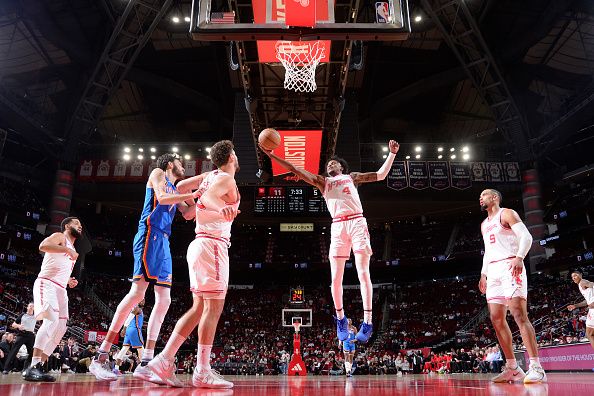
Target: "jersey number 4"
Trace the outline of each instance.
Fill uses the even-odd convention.
[[[351,194],[350,190],[351,189],[347,186],[343,188],[342,192],[346,194],[350,194],[349,195]]]
[[[495,235],[494,234],[490,234],[490,243],[492,244],[496,243]]]

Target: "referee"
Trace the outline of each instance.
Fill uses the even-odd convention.
[[[7,357],[4,368],[3,374],[7,374],[12,370],[15,357],[23,344],[26,346],[28,354],[28,362],[32,356],[35,337],[35,330],[36,320],[34,314],[34,304],[29,302],[26,313],[24,313],[12,324],[12,328],[17,331],[16,339]],[[25,368],[28,366],[25,363]]]

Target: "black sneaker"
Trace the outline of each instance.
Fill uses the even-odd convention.
[[[56,378],[49,374],[43,373],[41,363],[38,363],[34,366],[32,366],[27,369],[24,378],[26,381],[37,382],[55,382]]]

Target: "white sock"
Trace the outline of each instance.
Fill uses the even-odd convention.
[[[181,346],[184,342],[186,338],[180,335],[177,332],[173,332],[161,354],[165,359],[169,361],[173,361],[177,352]]]
[[[116,370],[119,370],[119,365],[117,364],[114,366]]]
[[[342,320],[343,319],[345,315],[344,314],[344,309],[340,309],[342,310],[335,310],[338,320]]]
[[[206,371],[211,369],[210,362],[210,356],[212,348],[212,345],[208,345],[198,344],[197,365],[196,369],[199,371]]]
[[[105,339],[104,339],[98,351],[101,353],[101,352],[106,353],[110,351],[111,347],[113,344]]]
[[[372,311],[370,310],[365,310],[364,313],[364,322],[368,324],[371,324],[372,322]]]
[[[507,367],[510,368],[514,369],[518,367],[518,365],[516,359],[507,359],[506,364]]]
[[[528,359],[530,360],[529,366],[532,367],[536,366],[539,367],[541,366],[540,361],[538,357],[534,357],[536,358],[532,358]]]
[[[150,349],[146,348],[143,353],[142,360],[143,361],[147,362],[153,359],[154,355],[154,349]]]
[[[351,370],[351,363],[347,362],[345,362],[345,365],[346,373],[349,373]]]
[[[36,364],[41,362],[41,358],[39,357],[32,357],[32,359],[30,367],[32,367],[36,365]]]

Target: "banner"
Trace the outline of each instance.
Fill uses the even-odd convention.
[[[505,181],[504,176],[502,170],[502,164],[498,162],[487,162],[486,165],[487,173],[488,177],[488,181],[493,182],[501,182]]]
[[[156,161],[148,161],[134,160],[130,162],[122,160],[82,160],[78,170],[78,180],[82,182],[88,181],[99,182],[145,182],[152,171],[156,166]],[[183,162],[186,171],[185,176],[190,177],[200,173],[206,172],[215,169],[211,160],[188,160]]]
[[[427,166],[427,163],[423,161],[408,161],[408,171],[409,181],[410,187],[418,190],[425,189],[429,187],[429,178]]]
[[[281,138],[280,145],[272,152],[281,158],[293,164],[295,167],[303,169],[314,174],[318,174],[319,170],[319,165],[321,145],[322,130],[292,131],[282,130],[278,130]],[[275,161],[272,161],[273,176],[277,176],[289,173],[289,171],[284,168]]]
[[[280,223],[280,231],[283,232],[313,232],[314,230],[314,224],[312,223]]]
[[[448,168],[448,163],[445,161],[428,161],[429,172],[430,184],[431,188],[438,190],[443,190],[449,188],[450,184]]]
[[[504,161],[503,166],[505,173],[505,177],[506,181],[511,182],[517,182],[521,181],[521,177],[519,165],[517,162],[505,162]]]
[[[254,16],[254,23],[261,24],[276,22],[285,22],[287,13],[292,8],[293,4],[287,7],[288,2],[295,2],[295,0],[253,0],[252,4]],[[276,56],[276,46],[277,40],[257,40],[258,57],[259,63],[280,63]],[[334,22],[334,14],[333,1],[323,0],[318,0],[314,3],[316,7],[315,14],[316,21],[321,22]],[[331,40],[320,40],[325,48],[325,54],[320,62],[329,62],[330,56]],[[295,4],[300,7],[299,1]]]
[[[594,366],[594,352],[589,343],[583,343],[581,344],[571,344],[559,346],[543,347],[539,347],[539,356],[541,365],[545,371],[563,370],[572,371],[582,370],[591,371]],[[524,352],[525,356],[525,361],[530,361],[527,352]]]
[[[470,188],[472,184],[471,180],[470,171],[470,164],[467,162],[450,162],[450,167],[451,183],[452,187],[459,189],[465,189]]]
[[[387,187],[396,190],[400,190],[404,189],[408,187],[408,181],[405,162],[403,161],[394,161],[390,170],[387,176]]]
[[[486,172],[485,163],[483,162],[473,162],[471,166],[472,172],[472,181],[475,182],[487,182],[487,176]]]
[[[93,343],[98,344],[102,343],[105,338],[108,332],[104,331],[85,330],[84,333],[84,342],[87,343]],[[113,344],[117,345],[119,341],[119,334],[116,335],[116,340]]]

